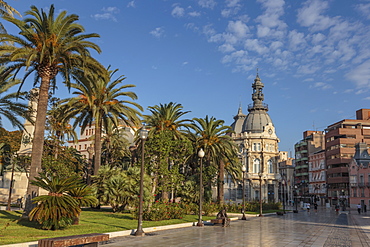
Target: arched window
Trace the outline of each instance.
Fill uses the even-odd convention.
[[[274,173],[273,164],[272,160],[270,158],[267,163],[268,169],[268,173]]]
[[[260,171],[260,161],[257,157],[255,160],[254,158],[253,165],[253,172],[255,173],[259,173]]]

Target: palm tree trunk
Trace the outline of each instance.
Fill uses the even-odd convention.
[[[46,117],[48,102],[48,95],[50,83],[50,79],[48,75],[48,77],[42,77],[39,92],[37,111],[36,116],[35,123],[35,127],[33,140],[32,147],[32,153],[30,170],[26,195],[25,209],[23,215],[24,217],[28,217],[28,216],[31,211],[36,205],[32,203],[32,199],[39,195],[39,189],[37,186],[30,184],[30,181],[34,180],[34,178],[38,176],[41,171],[42,156],[43,152],[44,142],[44,133],[45,129]]]
[[[101,142],[102,128],[102,124],[101,120],[99,120],[95,119],[95,141],[94,149],[95,153],[94,160],[94,175],[97,175],[100,167],[101,161],[101,146],[102,146]]]
[[[224,162],[222,159],[219,163],[219,173],[217,187],[217,202],[221,204],[225,203],[224,202],[224,171],[225,167]]]

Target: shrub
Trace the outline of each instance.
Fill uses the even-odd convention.
[[[186,210],[179,204],[181,203],[171,203],[169,202],[165,203],[158,201],[154,202],[149,210],[148,207],[143,213],[143,218],[144,220],[153,221],[166,220],[175,219],[179,219],[183,218],[186,213]],[[137,215],[137,210],[136,213]]]

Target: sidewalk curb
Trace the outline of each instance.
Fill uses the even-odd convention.
[[[194,222],[186,222],[188,223],[184,223],[169,225],[152,227],[144,228],[143,229],[144,232],[147,233],[159,231],[166,230],[181,228],[190,227],[194,225]],[[111,238],[127,236],[131,235],[135,233],[136,229],[132,229],[130,230],[120,231],[107,233],[105,234],[109,234],[110,239]],[[34,242],[29,242],[23,243],[4,245],[0,245],[0,246],[5,247],[37,247],[38,245],[38,241],[32,241]],[[237,217],[233,217],[229,219],[232,221],[239,220],[239,218]],[[210,224],[210,220],[206,221],[202,221]]]

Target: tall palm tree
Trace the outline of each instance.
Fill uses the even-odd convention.
[[[0,34],[0,41],[3,45],[0,48],[0,65],[6,65],[5,69],[0,75],[5,76],[13,73],[16,75],[23,67],[26,71],[21,86],[31,73],[32,75],[35,71],[35,82],[41,81],[39,87],[39,95],[33,143],[31,167],[29,181],[33,180],[41,170],[41,163],[43,148],[45,125],[48,99],[50,86],[54,88],[56,81],[56,75],[59,74],[65,79],[65,83],[69,86],[71,77],[76,67],[83,67],[86,72],[93,71],[101,71],[101,65],[94,59],[90,55],[89,48],[100,53],[100,48],[94,43],[86,39],[97,37],[100,35],[94,33],[90,34],[83,34],[84,30],[83,26],[77,23],[78,15],[67,15],[66,11],[62,11],[58,16],[54,15],[55,9],[52,4],[48,13],[31,6],[31,10],[26,12],[27,17],[23,20],[19,20],[13,17],[6,15],[2,18],[13,24],[20,30],[19,36],[3,33]],[[31,199],[38,194],[38,187],[29,183],[27,190],[27,198],[26,202],[25,215],[28,215],[32,207]]]
[[[19,116],[27,119],[32,123],[33,121],[30,116],[31,110],[26,104],[19,102],[14,101],[18,99],[23,94],[12,93],[6,94],[10,88],[20,83],[20,80],[9,80],[9,75],[7,78],[3,78],[0,82],[0,127],[2,127],[2,116],[9,120],[13,127],[16,127],[20,129],[24,129],[23,123],[16,117]],[[3,72],[3,67],[0,67],[0,74],[2,70]]]
[[[145,115],[144,120],[150,129],[149,134],[149,141],[147,146],[154,146],[152,155],[155,157],[155,165],[150,168],[151,172],[154,174],[153,179],[153,184],[152,193],[154,194],[158,184],[162,189],[162,199],[166,201],[168,198],[168,188],[173,186],[168,183],[177,175],[171,173],[168,168],[175,162],[176,156],[174,148],[178,151],[181,144],[184,144],[183,140],[187,138],[186,131],[190,125],[190,120],[181,118],[190,111],[183,111],[183,105],[171,102],[170,103],[157,105],[148,108],[152,115]],[[161,147],[163,148],[156,148]]]
[[[67,118],[75,116],[74,126],[80,125],[83,131],[88,125],[95,124],[94,149],[94,175],[97,175],[101,164],[102,142],[102,133],[104,126],[106,129],[109,124],[116,126],[122,123],[128,126],[134,127],[139,125],[142,108],[138,103],[124,99],[127,97],[133,100],[137,100],[137,95],[131,91],[125,90],[136,86],[131,84],[121,85],[125,77],[120,75],[117,79],[113,79],[114,74],[119,70],[110,71],[108,67],[109,80],[103,77],[93,76],[87,76],[83,73],[73,76],[77,82],[70,85],[77,91],[72,93],[78,96],[67,99],[62,107],[66,106],[68,110],[65,113]]]
[[[230,163],[233,165],[239,165],[232,162],[237,156],[237,148],[235,144],[229,134],[232,132],[231,127],[224,125],[224,120],[218,120],[213,117],[209,118],[207,115],[204,119],[198,118],[193,118],[193,124],[191,127],[195,132],[195,140],[196,150],[203,148],[205,155],[205,163],[209,166],[214,165],[218,165],[218,178],[217,182],[218,190],[217,200],[221,203],[223,202],[223,188],[224,178],[225,162]]]

